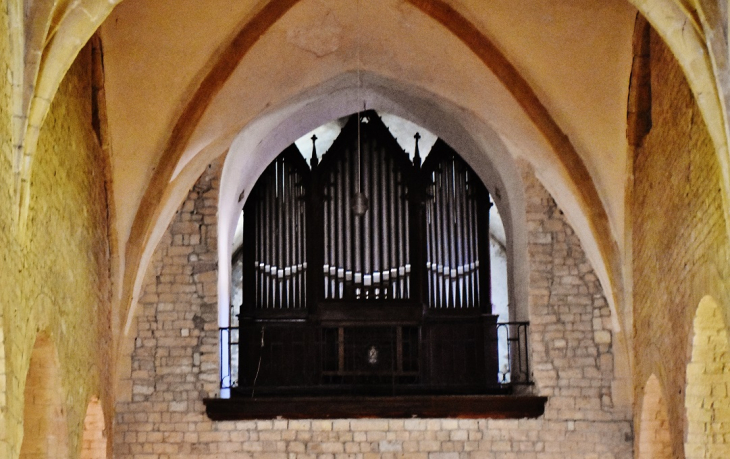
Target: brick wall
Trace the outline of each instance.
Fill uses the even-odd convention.
[[[579,240],[555,202],[530,171],[523,170],[526,200],[528,235],[528,256],[530,263],[530,315],[534,372],[541,394],[551,396],[550,407],[556,409],[558,418],[601,420],[613,420],[611,385],[614,375],[610,311],[599,282],[582,249]]]
[[[706,295],[711,295],[725,305],[729,294],[723,285],[729,277],[727,260],[728,248],[720,185],[720,172],[712,144],[700,113],[683,74],[674,57],[653,30],[650,45],[652,127],[642,146],[635,150],[633,169],[634,185],[631,209],[633,217],[634,339],[634,383],[636,400],[641,401],[643,386],[652,373],[656,374],[666,394],[671,394],[666,400],[673,451],[678,455],[683,449],[685,418],[684,401],[686,381],[686,366],[689,361],[693,317],[700,301]]]
[[[503,458],[519,456],[526,458],[630,458],[632,446],[630,413],[614,411],[612,403],[613,360],[608,306],[595,275],[565,217],[528,168],[523,171],[528,199],[529,251],[531,266],[529,311],[532,322],[532,361],[539,393],[551,396],[544,416],[536,420],[372,419],[212,422],[205,416],[202,398],[218,395],[218,353],[216,275],[216,210],[220,164],[214,163],[206,170],[183,203],[157,249],[148,270],[131,339],[128,380],[119,385],[130,389],[116,398],[115,458],[219,457],[377,457],[452,458],[467,457]]]
[[[709,295],[701,300],[693,325],[693,341],[691,361],[687,367],[687,386],[685,398],[685,405],[687,413],[687,434],[685,448],[686,457],[690,459],[701,458],[723,458],[730,457],[730,395],[730,379],[727,374],[730,370],[730,347],[726,324],[719,306]]]
[[[111,412],[109,394],[105,392],[111,382],[109,362],[111,358],[109,320],[106,200],[104,177],[105,159],[101,154],[91,126],[91,93],[89,52],[85,49],[71,68],[60,88],[41,131],[32,173],[30,212],[26,233],[19,237],[13,225],[14,204],[10,138],[9,102],[0,104],[0,147],[4,150],[0,156],[0,261],[0,307],[3,317],[6,362],[7,406],[3,407],[5,416],[5,432],[9,441],[6,451],[0,451],[0,457],[17,458],[22,441],[23,429],[23,397],[30,356],[38,332],[45,331],[58,349],[63,398],[69,429],[69,445],[73,453],[78,446],[88,401],[92,394],[102,398],[107,412]],[[7,57],[6,40],[0,38],[0,56]],[[7,101],[8,82],[6,78],[0,99]],[[5,24],[3,7],[0,23]]]
[[[645,385],[641,407],[640,421],[636,449],[638,459],[672,459],[671,441],[668,424],[666,404],[656,375],[652,374]]]
[[[79,459],[104,459],[108,457],[109,446],[107,439],[106,425],[102,408],[98,398],[93,397],[89,403],[84,421],[84,427],[81,448]]]

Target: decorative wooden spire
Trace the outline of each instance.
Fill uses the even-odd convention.
[[[422,167],[421,166],[421,159],[419,149],[419,141],[421,137],[420,133],[418,132],[414,135],[415,141],[415,146],[414,165],[418,168]]]
[[[312,155],[310,161],[310,163],[313,170],[318,164],[318,161],[316,149],[316,140],[318,139],[316,135],[313,135],[311,138],[313,146],[312,147]]]

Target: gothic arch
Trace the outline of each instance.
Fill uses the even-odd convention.
[[[727,441],[730,436],[730,395],[728,391],[728,374],[730,374],[730,344],[723,312],[719,304],[711,296],[704,296],[698,305],[693,324],[694,334],[691,345],[691,360],[687,367],[687,386],[685,392],[685,402],[687,429],[685,447],[685,456],[690,459],[730,457],[730,445]]]
[[[721,183],[723,188],[723,204],[727,230],[730,235],[730,227],[727,223],[730,216],[730,204],[727,197],[730,186],[730,155],[728,149],[728,140],[730,132],[726,110],[730,89],[727,78],[720,75],[726,75],[728,66],[727,49],[722,31],[720,12],[708,8],[709,2],[702,1],[689,3],[677,0],[628,0],[645,17],[671,50],[684,72],[713,142],[722,173]]]
[[[37,337],[31,353],[29,369],[25,380],[23,422],[23,438],[20,454],[20,459],[31,459],[47,457],[62,459],[69,456],[68,427],[61,383],[61,372],[56,347],[48,334],[40,333]]]
[[[671,441],[668,422],[667,408],[661,385],[656,375],[652,374],[645,384],[641,412],[638,440],[638,459],[672,459]]]
[[[92,397],[89,402],[84,422],[80,456],[80,459],[103,459],[107,457],[107,441],[105,423],[103,410],[100,402],[97,397]]]
[[[164,231],[185,190],[204,167],[205,151],[185,166],[180,160],[192,133],[210,104],[242,58],[265,32],[298,1],[288,0],[283,2],[270,2],[265,4],[227,45],[217,61],[212,62],[209,72],[202,76],[198,91],[189,98],[174,121],[175,126],[166,142],[162,159],[158,163],[153,176],[146,184],[141,205],[136,209],[130,237],[122,241],[121,261],[125,268],[120,304],[127,317],[126,327],[128,331],[147,263],[156,244]],[[621,256],[612,237],[605,210],[589,177],[579,162],[568,161],[574,156],[575,149],[548,112],[523,80],[524,85],[511,86],[509,90],[521,95],[520,104],[549,141],[556,156],[564,155],[556,164],[567,180],[561,186],[561,194],[570,196],[576,218],[589,223],[581,238],[588,251],[596,254],[592,260],[613,307],[615,325],[619,325],[616,305],[623,303],[622,293]],[[438,0],[410,2],[425,5],[423,10],[453,33],[458,24],[469,24],[479,35],[468,47],[489,65],[487,55],[496,49],[482,33],[465,18],[460,16],[450,26],[429,13],[447,4]],[[690,79],[705,82],[693,87],[695,94],[718,94],[711,70],[704,61],[697,61]],[[675,14],[673,21],[663,22],[655,17],[663,2],[632,0],[646,15],[652,12],[666,38],[668,28],[676,26],[683,16]],[[700,102],[704,113],[722,114],[717,98],[705,95]],[[693,38],[694,48],[682,48],[685,56],[702,54],[702,42]],[[725,145],[724,130],[712,129],[716,145]],[[505,66],[497,77],[520,76],[515,70]],[[691,63],[684,58],[683,68],[688,69]],[[502,55],[492,60],[506,61]],[[718,154],[722,157],[724,150],[718,147]],[[675,44],[683,39],[672,37]],[[177,174],[177,168],[187,169]],[[714,119],[713,114],[705,117]],[[583,188],[587,183],[590,189]]]
[[[16,129],[15,137],[28,135],[28,141],[13,139],[25,158],[17,160],[21,215],[27,193],[23,184],[32,163],[33,139],[47,112],[47,106],[68,67],[85,42],[121,0],[103,2],[87,0],[62,10],[41,11],[39,20],[28,21],[28,32],[22,27],[25,2],[9,1],[15,79],[14,110],[16,120],[27,120],[27,134],[25,128]],[[707,121],[725,172],[724,183],[728,184],[726,137],[718,85],[713,76],[712,60],[716,53],[705,54],[701,28],[696,27],[687,33],[682,25],[691,14],[681,8],[683,3],[670,0],[628,0],[649,19],[674,51],[686,72]],[[207,104],[205,99],[216,93],[216,87],[224,81],[237,61],[271,25],[299,0],[267,3],[244,29],[235,37],[227,51],[236,50],[233,61],[226,53],[203,81],[201,89],[189,102],[174,131],[167,151],[175,153]],[[467,20],[445,2],[438,0],[408,0],[458,35],[456,23],[466,23],[476,30]],[[614,284],[621,281],[617,275],[617,253],[612,241],[599,235],[609,233],[599,230],[607,226],[602,214],[589,216],[601,251],[609,266],[608,276]],[[559,147],[570,153],[570,146],[548,113],[538,102],[526,108]],[[168,183],[178,155],[173,153],[173,162],[161,164],[145,196],[145,202],[156,201],[161,191],[154,183]],[[25,36],[47,38],[45,47],[33,51],[40,57],[25,70],[21,50]],[[141,205],[134,232],[141,233],[139,240],[150,241],[150,221],[146,205]],[[493,46],[482,34],[477,33],[468,45],[475,52],[482,55],[491,53]],[[135,281],[128,276],[125,285],[126,307],[130,306],[135,295]],[[36,83],[26,109],[23,102],[26,83],[18,83],[18,78],[28,80]],[[131,271],[138,271],[142,255],[131,246]],[[577,181],[586,175],[579,163],[567,162]],[[697,12],[703,24],[711,26],[718,21],[707,21],[706,7]],[[587,199],[589,203],[601,203],[590,188],[581,199]],[[529,87],[523,85],[515,91],[534,97]],[[451,24],[444,20],[445,16],[452,17]],[[515,70],[504,67],[507,74]],[[41,2],[26,2],[32,6]],[[595,211],[601,207],[590,206]],[[466,42],[465,36],[459,36]]]
[[[504,85],[547,144],[550,154],[555,156],[554,169],[544,173],[555,179],[548,181],[561,191],[553,195],[569,196],[570,204],[564,205],[585,230],[580,234],[582,243],[593,256],[592,261],[606,291],[608,300],[616,317],[615,305],[622,302],[617,297],[621,291],[620,261],[617,244],[612,237],[607,215],[585,166],[570,142],[527,83],[490,40],[464,17],[440,0],[410,2],[427,16],[445,27],[447,32],[457,36]],[[125,263],[127,267],[124,277],[122,297],[127,319],[126,328],[130,326],[146,265],[156,244],[187,187],[177,180],[184,175],[195,178],[201,173],[184,174],[185,170],[194,167],[200,168],[203,162],[192,161],[187,165],[182,162],[186,147],[199,123],[240,62],[262,35],[299,1],[288,0],[281,2],[272,2],[263,6],[227,46],[181,112],[176,124],[169,137],[161,159],[146,189],[128,240],[142,241],[142,243],[126,244]],[[541,164],[540,170],[550,169],[551,165]],[[478,38],[468,39],[472,34],[477,34]]]
[[[439,136],[458,152],[490,188],[492,195],[500,195],[494,200],[504,223],[507,239],[511,241],[508,251],[510,303],[517,306],[509,313],[517,320],[527,320],[527,240],[522,180],[514,162],[496,133],[485,124],[479,123],[477,127],[469,126],[470,120],[456,117],[444,102],[429,94],[414,95],[414,88],[366,72],[363,76],[363,87],[358,91],[362,100],[366,100],[368,108],[390,113],[412,121]],[[232,143],[226,158],[222,174],[218,216],[219,302],[220,326],[227,326],[229,296],[223,293],[229,291],[230,271],[230,247],[237,220],[248,193],[260,174],[277,153],[302,135],[324,123],[358,111],[359,103],[353,88],[326,91],[328,97],[321,97],[305,106],[283,109],[274,116],[262,117],[243,129]],[[340,81],[352,75],[346,75],[326,84],[327,87],[342,87]],[[474,131],[481,133],[482,139],[475,139]]]
[[[46,0],[9,0],[7,9],[10,31],[12,94],[12,111],[13,119],[12,134],[15,193],[16,219],[22,236],[30,201],[30,185],[31,171],[40,131],[57,91],[67,72],[81,50],[113,9],[121,0],[81,0],[73,2],[62,2]]]

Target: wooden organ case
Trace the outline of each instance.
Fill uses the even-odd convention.
[[[353,395],[384,396],[494,393],[499,391],[497,361],[496,316],[492,315],[490,300],[489,229],[490,194],[475,173],[452,149],[439,139],[422,165],[416,136],[416,158],[409,158],[374,111],[352,115],[320,163],[315,149],[309,165],[294,144],[288,148],[265,170],[253,189],[244,207],[242,302],[240,317],[240,368],[236,395],[284,396]]]

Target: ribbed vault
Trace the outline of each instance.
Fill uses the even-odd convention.
[[[529,161],[574,225],[613,307],[614,328],[620,329],[624,299],[624,271],[629,268],[624,253],[622,181],[613,180],[606,166],[612,159],[623,165],[625,140],[616,135],[609,143],[592,145],[587,140],[594,134],[583,129],[569,102],[562,103],[541,76],[545,69],[529,67],[530,60],[521,60],[504,29],[496,29],[482,3],[419,0],[348,3],[286,0],[239,5],[217,17],[227,23],[201,50],[196,63],[181,69],[184,50],[159,47],[160,52],[172,51],[167,70],[185,79],[162,89],[133,78],[150,94],[165,93],[166,103],[151,110],[139,105],[139,125],[119,115],[126,84],[113,70],[110,74],[109,122],[112,134],[113,180],[115,227],[112,237],[119,240],[115,302],[120,329],[131,317],[149,257],[189,187],[211,160],[225,153],[240,136],[277,132],[297,114],[301,115],[336,90],[350,100],[361,83],[353,77],[360,68],[374,100],[409,118],[419,117],[418,103],[433,103],[463,129],[474,148],[473,163],[485,162],[493,173],[497,168],[495,156]],[[133,55],[157,49],[154,41],[137,46],[128,35],[130,27],[157,40],[186,34],[187,30],[148,29],[139,10],[164,15],[195,16],[194,5],[180,6],[180,11],[161,1],[155,9],[143,0],[19,1],[8,1],[11,38],[17,226],[22,234],[27,208],[36,138],[59,84],[81,48],[110,14],[113,19],[102,26],[102,43],[110,43],[110,68],[125,62],[115,60],[115,45],[132,43]],[[728,125],[724,110],[728,93],[727,38],[720,34],[728,12],[713,1],[629,0],[663,37],[684,69],[712,137],[722,169],[726,219],[729,214],[730,166],[727,147]],[[444,65],[459,70],[449,73],[433,66],[434,59],[419,48],[407,55],[381,37],[398,34],[428,43],[453,60]],[[383,35],[372,34],[359,61],[361,34],[374,31],[355,28],[354,14],[363,14]],[[617,0],[605,3],[620,13],[608,17],[605,9],[575,12],[600,19],[629,16],[626,2]],[[325,121],[326,110],[303,124],[286,128],[292,136],[306,132],[307,124]],[[286,48],[290,59],[273,66],[265,57]],[[403,98],[422,102],[402,106],[389,90],[398,87],[404,89]],[[318,35],[300,24],[318,17]],[[164,111],[157,124],[150,124],[143,114]],[[560,29],[545,27],[546,31],[566,31],[582,25],[577,21]],[[626,37],[626,56],[630,56],[630,32],[611,39]],[[263,81],[271,86],[270,92],[260,90]],[[139,144],[125,144],[129,138],[141,139]],[[620,72],[631,69],[628,57]],[[276,153],[266,150],[256,161]],[[135,132],[114,130],[123,125]],[[128,23],[136,14],[141,23]],[[292,72],[301,77],[292,84]],[[285,92],[278,86],[290,82]],[[515,6],[510,14],[520,15]]]

